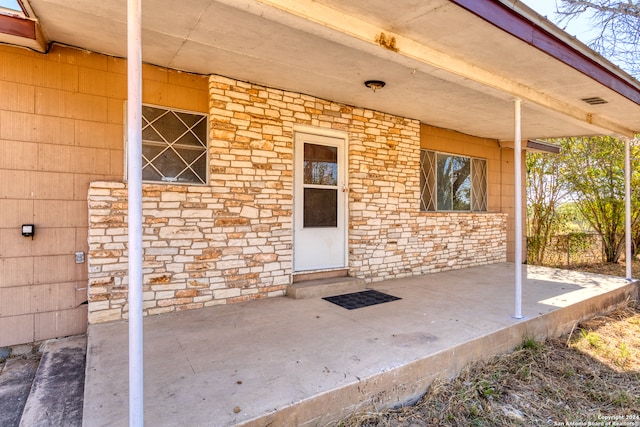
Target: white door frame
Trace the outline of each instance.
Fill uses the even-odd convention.
[[[340,269],[348,267],[348,140],[347,133],[328,129],[322,129],[305,126],[295,126],[294,131],[294,181],[293,244],[293,272]],[[342,248],[343,256],[338,264],[313,266],[305,265],[300,265],[296,261],[296,252],[301,253],[300,251],[306,249],[301,247],[301,243],[298,238],[302,236],[303,229],[302,215],[303,211],[302,182],[300,171],[304,154],[300,148],[303,143],[300,139],[303,135],[322,144],[322,139],[330,143],[329,138],[338,140],[339,151],[338,156],[338,209],[337,228],[343,241]]]

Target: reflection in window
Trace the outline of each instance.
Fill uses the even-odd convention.
[[[333,147],[306,143],[304,145],[304,184],[321,185],[336,186],[338,177],[337,170],[337,147]]]
[[[466,157],[461,157],[443,154],[437,154],[437,202],[438,210],[470,210],[470,159]]]
[[[207,118],[206,114],[187,112],[158,107],[142,105],[142,142],[143,168],[142,172],[144,181],[171,182],[203,184],[207,183]]]
[[[421,150],[421,210],[426,211],[487,211],[487,169],[486,160],[433,152],[428,150]]]

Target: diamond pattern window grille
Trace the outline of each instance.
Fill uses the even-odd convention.
[[[436,152],[425,150],[421,150],[421,170],[420,177],[421,199],[421,211],[436,211]]]
[[[437,154],[444,154],[428,150],[421,150],[420,183],[420,210],[425,211],[452,210],[451,205],[448,208],[438,207],[438,185],[442,186],[440,193],[445,192],[447,186],[450,182],[438,183],[438,169]],[[470,203],[465,210],[478,211],[487,211],[488,201],[488,178],[487,161],[484,159],[472,158],[461,156],[453,156],[461,160],[470,162]]]
[[[188,184],[207,184],[207,115],[199,113],[182,111],[146,105],[142,105],[142,176],[144,181],[190,183]]]
[[[486,160],[472,158],[471,161],[471,211],[487,211],[487,164]]]

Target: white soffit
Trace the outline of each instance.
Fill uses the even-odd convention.
[[[204,74],[216,74],[417,119],[424,123],[479,136],[504,140],[513,138],[513,98],[523,97],[523,138],[529,139],[630,131],[640,129],[640,107],[630,100],[447,0],[358,1],[348,0],[192,0],[181,2],[179,9],[172,0],[146,0],[143,4],[143,59],[155,65]],[[109,55],[126,56],[126,0],[99,2],[90,0],[30,0],[50,40]],[[374,42],[379,30],[396,37],[398,53],[384,48]],[[387,87],[375,93],[364,87],[363,82],[369,79],[385,80]],[[607,104],[589,105],[580,100],[585,97],[602,97]]]

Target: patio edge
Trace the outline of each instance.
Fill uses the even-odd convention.
[[[243,427],[255,427],[267,425],[286,425],[311,426],[331,425],[352,414],[370,409],[380,409],[412,404],[420,399],[434,380],[439,378],[454,379],[469,363],[488,359],[493,356],[513,351],[526,338],[543,339],[557,337],[570,332],[577,324],[595,315],[613,310],[628,301],[638,298],[640,283],[636,280],[613,290],[549,312],[520,320],[513,320],[513,324],[490,333],[390,370],[372,376],[333,390],[309,398],[256,418],[236,424]]]

